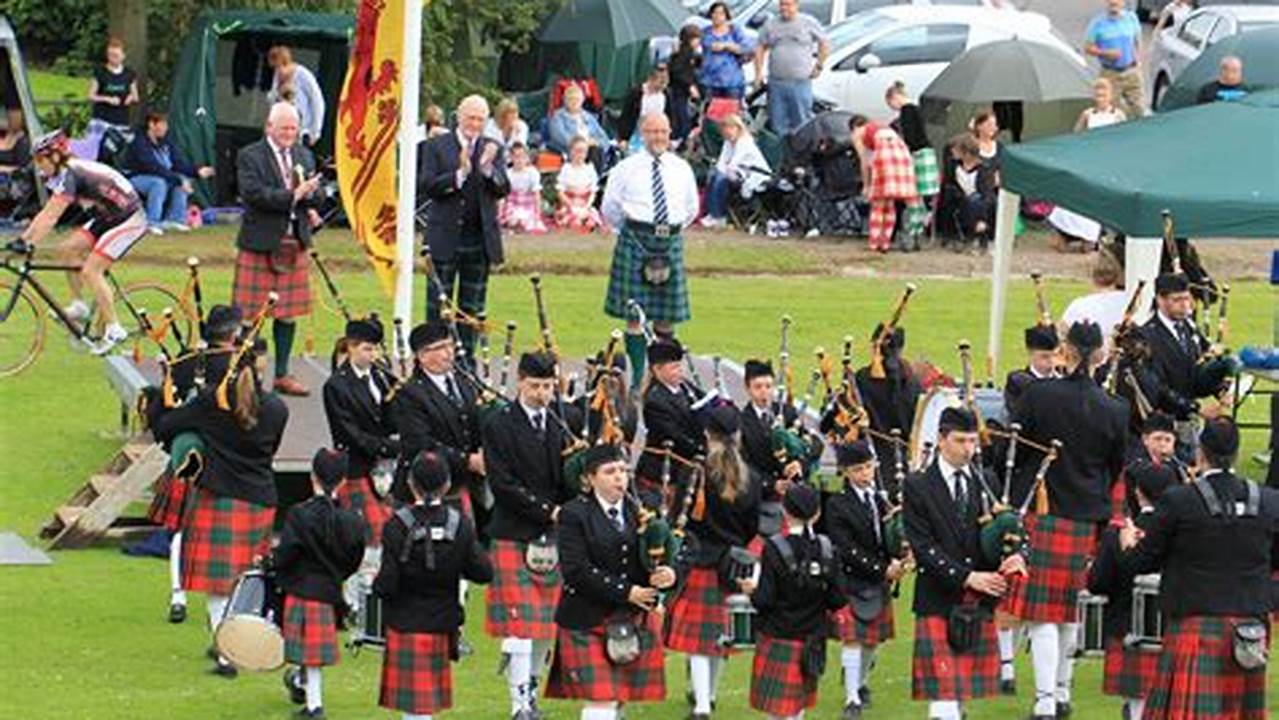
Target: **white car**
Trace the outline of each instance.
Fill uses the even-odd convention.
[[[873,119],[888,120],[892,115],[884,101],[884,92],[893,81],[902,80],[911,95],[917,98],[954,59],[969,49],[983,44],[1015,37],[1056,47],[1070,55],[1084,67],[1084,58],[1053,30],[1049,19],[1041,14],[984,8],[899,6],[884,8],[859,14],[828,30],[831,50],[821,74],[814,82],[813,93],[816,98],[831,101],[838,109],[865,114]]]
[[[1224,38],[1258,28],[1279,24],[1279,7],[1258,5],[1214,5],[1193,10],[1181,23],[1165,29],[1152,42],[1150,53],[1148,86],[1151,93],[1151,107],[1157,108],[1164,94],[1186,68],[1210,45]]]
[[[1002,0],[799,0],[799,11],[812,16],[825,26],[833,25],[864,11],[893,6],[922,6],[947,5],[981,7],[997,7]],[[726,0],[734,23],[752,35],[777,13],[779,0]],[[705,27],[709,25],[708,13],[711,5],[720,0],[695,0],[684,5],[695,12],[686,22]]]

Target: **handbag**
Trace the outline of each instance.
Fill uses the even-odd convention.
[[[636,661],[641,653],[641,646],[640,629],[637,624],[629,620],[620,620],[607,623],[605,627],[605,642],[606,656],[611,663],[618,666],[628,665]]]
[[[948,615],[947,630],[947,641],[953,652],[962,653],[975,649],[981,639],[981,624],[987,621],[986,612],[977,604],[960,604],[952,607]]]
[[[642,270],[644,280],[651,285],[660,286],[668,282],[672,274],[671,264],[665,253],[655,253],[646,251],[643,261]]]
[[[1235,662],[1242,670],[1249,671],[1262,669],[1266,666],[1268,659],[1267,627],[1261,620],[1249,619],[1234,624],[1232,635],[1232,655]]]
[[[864,623],[869,623],[875,621],[883,611],[885,603],[885,588],[881,584],[854,590],[850,595],[850,608],[856,619]]]
[[[547,532],[528,542],[525,552],[525,564],[528,570],[537,575],[544,575],[554,572],[558,566],[558,550],[554,538]]]

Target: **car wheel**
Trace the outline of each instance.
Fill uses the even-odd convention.
[[[1152,93],[1152,100],[1150,110],[1152,112],[1156,112],[1162,103],[1163,98],[1170,86],[1170,82],[1166,74],[1161,72],[1157,75]]]

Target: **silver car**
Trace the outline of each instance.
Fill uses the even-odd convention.
[[[1152,42],[1148,66],[1150,75],[1147,87],[1151,88],[1151,107],[1158,107],[1163,95],[1185,69],[1210,45],[1224,38],[1254,29],[1279,24],[1279,6],[1247,5],[1230,4],[1202,7],[1193,11],[1181,22],[1163,30]]]

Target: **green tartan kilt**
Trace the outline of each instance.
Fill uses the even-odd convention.
[[[677,235],[661,238],[642,233],[624,225],[618,236],[612,259],[605,311],[609,316],[625,320],[633,319],[628,312],[627,301],[632,298],[642,306],[649,320],[670,323],[679,323],[689,320],[691,315],[684,258],[684,244],[682,236]],[[670,265],[670,278],[661,285],[652,285],[645,280],[643,274],[644,259],[650,255],[664,255]]]
[[[921,197],[927,197],[938,193],[940,189],[940,175],[937,154],[933,148],[927,147],[919,150],[912,154],[913,165],[916,177],[917,191]]]

